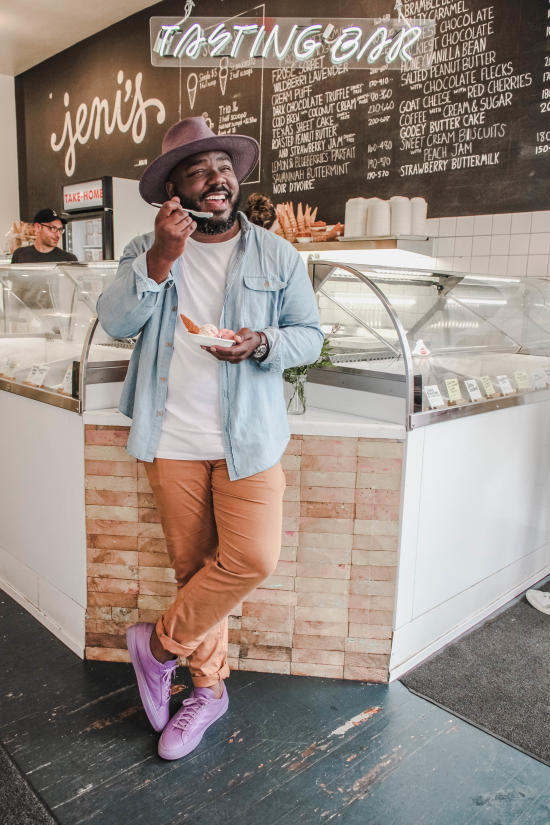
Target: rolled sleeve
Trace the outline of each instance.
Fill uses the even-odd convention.
[[[160,292],[171,286],[174,282],[171,271],[165,281],[158,283],[148,276],[147,261],[147,253],[143,252],[134,259],[133,266],[137,296],[141,300],[146,292]]]
[[[314,293],[308,276],[301,258],[297,255],[291,263],[292,269],[287,281],[283,303],[279,319],[279,327],[272,326],[262,330],[266,336],[269,344],[269,353],[261,362],[257,362],[260,369],[281,372],[290,367],[311,364],[318,359],[324,338],[320,325],[318,309]]]
[[[167,290],[175,287],[172,273],[160,285],[147,275],[147,252],[153,241],[155,235],[151,234],[134,238],[125,249],[120,261],[116,276],[99,297],[97,304],[97,311],[100,323],[106,332],[116,338],[133,337],[138,334],[154,312],[161,306]]]

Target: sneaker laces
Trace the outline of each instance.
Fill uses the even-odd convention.
[[[175,668],[171,668],[166,670],[161,677],[161,688],[162,704],[166,703],[170,701],[171,689],[171,681],[173,676],[175,672]]]
[[[182,706],[177,713],[177,717],[173,723],[174,727],[184,730],[192,722],[193,722],[204,706],[208,705],[208,698],[201,696],[191,696],[183,701]]]

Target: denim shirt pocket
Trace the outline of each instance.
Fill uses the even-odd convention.
[[[260,329],[271,326],[277,328],[279,314],[283,299],[286,282],[277,275],[263,274],[246,274],[244,278],[243,311],[244,325],[253,328]]]

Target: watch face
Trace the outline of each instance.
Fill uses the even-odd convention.
[[[253,357],[256,359],[262,358],[266,353],[268,348],[266,344],[262,342],[253,352]]]

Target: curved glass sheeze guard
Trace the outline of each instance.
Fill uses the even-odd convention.
[[[322,327],[332,344],[331,367],[312,371],[310,380],[404,398],[406,424],[410,428],[444,417],[467,414],[526,401],[528,394],[540,393],[550,387],[550,280],[528,279],[357,264],[350,266],[322,260],[310,260],[309,269],[319,305]]]
[[[56,264],[24,264],[0,266],[0,388],[77,411],[81,411],[81,396],[79,392],[79,367],[91,324],[95,318],[95,306],[99,295],[116,272],[117,262],[102,262],[95,264],[60,263]]]

